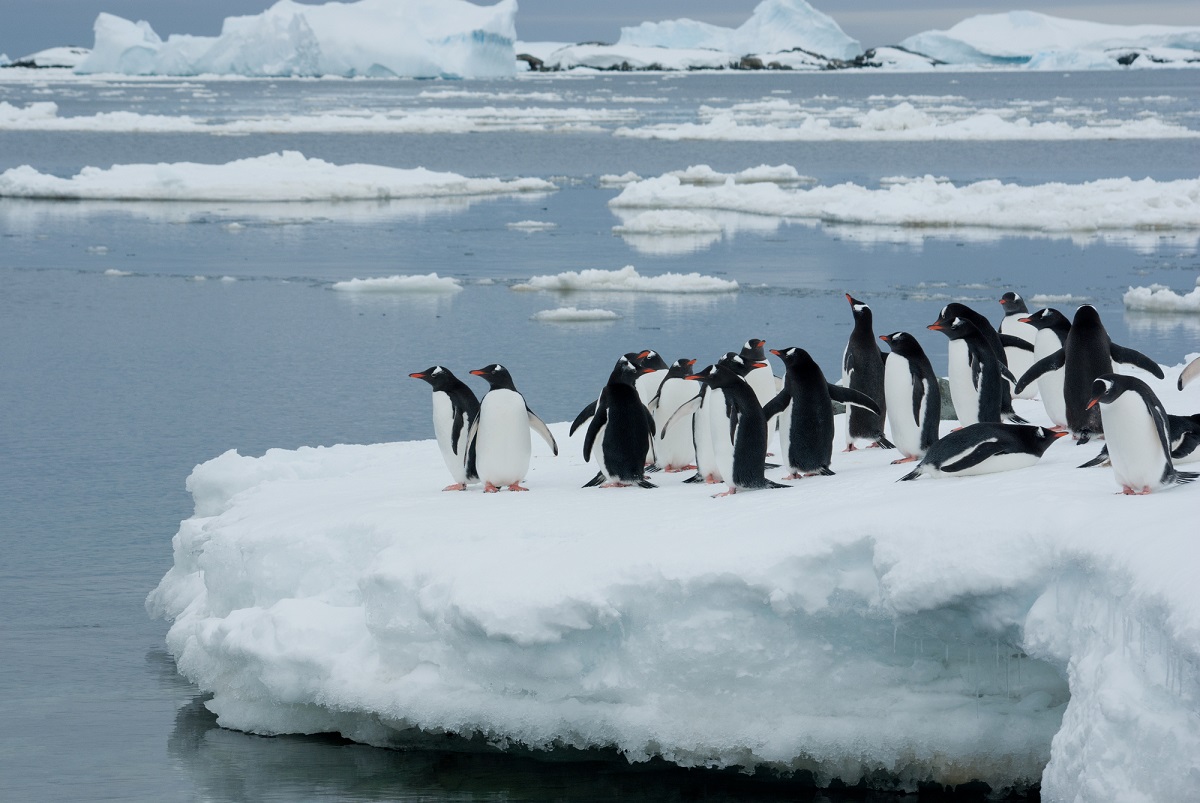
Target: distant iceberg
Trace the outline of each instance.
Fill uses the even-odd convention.
[[[281,0],[259,15],[227,17],[218,37],[174,35],[163,41],[144,20],[136,23],[104,12],[95,19],[95,49],[77,66],[77,72],[175,75],[234,74],[253,76],[334,76],[486,78],[510,76],[517,70],[514,49],[516,0],[504,0],[486,7],[459,0],[359,0],[355,2],[308,5],[289,0]]]

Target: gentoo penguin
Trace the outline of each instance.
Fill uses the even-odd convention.
[[[764,472],[767,444],[767,420],[754,392],[744,378],[744,374],[760,365],[746,362],[737,354],[729,353],[718,362],[706,381],[710,394],[722,396],[728,412],[714,418],[712,432],[715,453],[720,470],[728,485],[728,490],[714,496],[727,496],[740,491],[788,487],[766,479]],[[690,375],[698,380],[700,375]]]
[[[529,490],[520,485],[528,471],[531,452],[529,430],[533,429],[543,438],[557,457],[558,449],[555,440],[544,422],[529,409],[524,398],[516,389],[509,371],[502,365],[493,364],[469,372],[485,379],[490,387],[480,404],[480,410],[472,429],[471,440],[475,447],[479,478],[485,483],[484,492],[497,492],[502,485],[513,491]]]
[[[745,376],[746,382],[750,385],[761,405],[765,406],[778,392],[778,384],[766,357],[765,346],[765,341],[758,339],[751,339],[745,343],[738,355],[747,362],[759,366],[750,369]]]
[[[785,479],[799,479],[809,476],[835,474],[830,468],[835,433],[832,400],[878,412],[878,407],[870,397],[860,391],[828,383],[820,367],[804,349],[793,347],[781,350],[770,350],[785,363],[784,388],[763,408],[766,418],[781,414],[779,431],[780,449],[790,473]]]
[[[854,451],[856,440],[870,440],[873,446],[892,447],[884,436],[884,417],[886,410],[884,387],[884,355],[876,342],[873,330],[872,312],[869,306],[847,294],[845,296],[851,307],[854,318],[854,325],[843,354],[841,385],[863,393],[876,403],[878,413],[856,406],[849,409],[846,439],[847,451]]]
[[[1015,338],[1028,344],[1029,348],[1009,344],[1004,345],[1005,359],[1011,372],[1018,378],[1033,364],[1036,347],[1037,329],[1022,319],[1029,314],[1026,303],[1020,295],[1009,290],[998,299],[1005,315],[997,329],[1001,337],[1008,344],[1006,338]],[[1020,394],[1013,394],[1020,398],[1033,399],[1039,390],[1036,386],[1030,386]]]
[[[651,350],[642,350],[634,361],[635,367],[641,371],[636,380],[635,385],[639,396],[643,404],[649,407],[665,375],[668,365],[658,352]]]
[[[943,307],[937,322],[948,329],[954,318],[962,318],[972,323],[979,331],[1002,363],[1007,366],[1005,345],[1032,350],[1032,346],[1016,337],[1000,335],[985,316],[962,303],[953,302]],[[966,391],[961,383],[971,374],[969,353],[964,344],[957,345],[952,341],[950,345],[948,375],[956,410],[958,406],[955,386],[959,384],[960,391]],[[1005,382],[1002,396],[1001,413],[1002,420],[1011,423],[1028,423],[1013,412],[1011,398],[1011,386]]]
[[[914,336],[903,331],[879,336],[892,349],[885,365],[885,393],[887,404],[887,418],[891,426],[892,440],[905,457],[893,461],[893,465],[920,459],[938,438],[941,413],[941,393],[938,379],[926,354]]]
[[[585,436],[582,453],[585,460],[590,460],[594,449],[603,487],[621,487],[636,484],[644,488],[657,487],[644,478],[647,442],[654,437],[655,427],[651,414],[640,398],[635,385],[638,376],[655,370],[651,368],[640,369],[623,355],[617,362],[601,395]]]
[[[1054,441],[1067,433],[1037,426],[987,422],[980,422],[952,431],[934,443],[914,469],[898,481],[915,480],[922,476],[936,477],[977,475],[1023,468],[1035,464]]]
[[[1186,385],[1200,375],[1200,356],[1188,364],[1183,370],[1180,375],[1177,385],[1178,390],[1183,390]]]
[[[672,473],[696,469],[696,450],[692,426],[693,412],[684,416],[668,435],[664,430],[664,426],[674,412],[696,395],[696,384],[686,378],[693,373],[694,359],[679,358],[669,367],[652,402],[653,414],[657,430],[655,448],[657,459],[665,471]]]
[[[1170,453],[1169,426],[1165,410],[1157,397],[1146,383],[1134,377],[1106,372],[1094,381],[1088,408],[1100,407],[1104,432],[1115,477],[1125,495],[1141,495],[1176,484],[1195,481],[1200,474],[1176,471]]]
[[[1046,307],[1020,320],[1034,327],[1038,331],[1034,343],[1034,363],[1049,356],[1064,347],[1071,325],[1070,321],[1058,310]],[[1065,375],[1063,368],[1045,371],[1035,383],[1047,415],[1056,428],[1065,429],[1067,425],[1066,408],[1063,392]],[[1021,376],[1014,371],[1014,375]]]
[[[1113,361],[1140,367],[1160,379],[1164,378],[1163,371],[1154,361],[1137,351],[1119,346],[1111,341],[1097,311],[1090,305],[1083,305],[1076,312],[1063,349],[1036,362],[1019,381],[1016,388],[1018,392],[1048,371],[1064,368],[1064,399],[1066,407],[1067,427],[1080,443],[1086,443],[1090,437],[1104,431],[1099,409],[1089,405],[1095,378],[1112,372]]]
[[[1187,416],[1168,414],[1169,449],[1173,463],[1177,465],[1200,461],[1200,413]],[[1106,443],[1097,456],[1078,467],[1085,468],[1111,464],[1108,447]]]
[[[712,441],[712,429],[710,418],[718,412],[724,417],[724,409],[718,410],[709,394],[708,379],[715,369],[715,365],[709,365],[697,373],[686,375],[686,379],[699,382],[699,391],[675,410],[661,427],[660,432],[666,437],[671,437],[670,431],[686,426],[685,422],[690,419],[696,466],[696,474],[686,479],[685,483],[705,482],[709,484],[719,484],[723,479],[716,458]]]
[[[583,408],[573,421],[569,429],[569,436],[573,436],[576,430],[583,426],[595,415],[598,400],[591,402]],[[623,355],[627,359],[636,366],[637,366],[644,357],[652,353],[648,351],[639,352],[629,352]]]
[[[466,490],[468,482],[478,481],[474,448],[468,448],[468,439],[471,427],[477,416],[480,408],[479,401],[469,387],[444,366],[436,365],[421,372],[409,373],[409,377],[423,380],[432,386],[433,420],[435,433],[445,464],[456,482],[442,490]]]
[[[969,372],[964,376],[962,372],[962,359],[958,361],[959,374],[951,373],[950,384],[955,410],[963,426],[981,422],[1000,423],[1003,403],[1008,387],[1004,381],[1013,379],[1011,373],[988,344],[983,335],[970,320],[955,317],[948,326],[939,321],[929,325],[928,329],[942,332],[950,338],[952,347],[957,343],[963,344],[968,352],[967,368]]]

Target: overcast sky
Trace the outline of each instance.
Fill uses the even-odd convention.
[[[948,27],[972,15],[1026,8],[1058,16],[1121,24],[1149,23],[1200,26],[1200,0],[1126,0],[1120,3],[1091,0],[1058,0],[1045,4],[1028,0],[974,0],[815,0],[813,6],[833,17],[846,32],[867,47],[894,43],[919,31]],[[146,19],[162,38],[174,33],[216,35],[225,16],[257,13],[273,4],[274,0],[0,0],[0,52],[15,58],[49,47],[68,44],[92,46],[92,22],[102,10],[133,20]],[[529,41],[616,41],[620,27],[644,21],[688,17],[734,28],[746,20],[760,0],[518,0],[517,30],[519,38]]]

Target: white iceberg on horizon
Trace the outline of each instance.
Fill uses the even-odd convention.
[[[491,6],[480,6],[461,0],[366,0],[308,5],[289,0],[281,0],[258,15],[226,17],[219,36],[172,35],[163,41],[144,20],[137,23],[102,12],[95,21],[95,44],[90,55],[78,65],[77,72],[173,75],[232,74],[255,76],[309,76],[434,77],[486,78],[511,76],[517,72],[514,47],[516,0],[503,0]]]

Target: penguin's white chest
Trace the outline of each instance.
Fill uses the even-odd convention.
[[[694,415],[693,426],[694,440],[698,470],[702,475],[712,475],[719,481],[723,476],[717,463],[712,441],[712,429],[711,420],[714,414],[713,399],[713,391],[709,390],[706,394],[703,403]]]
[[[921,456],[920,442],[921,422],[913,415],[913,379],[910,365],[908,360],[896,354],[890,354],[885,364],[884,381],[885,401],[893,442],[906,456]]]
[[[1167,459],[1153,417],[1142,398],[1136,393],[1126,391],[1111,403],[1102,405],[1101,412],[1105,436],[1115,477],[1119,484],[1139,490],[1146,487],[1153,489],[1160,487],[1163,474],[1167,467]]]
[[[1066,426],[1066,405],[1064,397],[1064,386],[1065,370],[1060,368],[1043,374],[1034,384],[1048,416],[1055,426]],[[1063,347],[1057,335],[1049,330],[1040,330],[1035,341],[1034,358],[1035,362],[1053,354]]]
[[[710,438],[716,469],[723,478],[729,480],[733,475],[734,450],[729,417],[726,413],[726,398],[722,390],[710,388],[706,397],[705,405],[708,409]]]
[[[466,444],[469,428],[464,420],[460,433],[458,450],[456,455],[453,440],[453,405],[448,394],[441,391],[435,391],[432,395],[433,419],[435,434],[444,461],[456,483],[466,483]]]
[[[1030,324],[1020,322],[1020,314],[1007,316],[1002,322],[999,331],[1003,334],[1017,337],[1034,346],[1039,331]],[[1023,374],[1031,367],[1035,360],[1035,353],[1021,349],[1005,347],[1004,351],[1008,366],[1015,378],[1019,381]],[[1033,382],[1018,397],[1025,399],[1033,399],[1038,392],[1038,383]]]
[[[958,340],[951,340],[949,344],[948,357],[948,378],[953,404],[961,426],[978,423],[979,393],[974,384],[969,359],[969,349],[965,342]]]
[[[695,456],[692,428],[692,416],[678,421],[667,431],[665,438],[662,434],[663,427],[676,410],[694,397],[697,387],[696,383],[685,379],[672,378],[665,381],[661,388],[659,404],[654,414],[656,424],[657,452],[658,462],[664,466],[683,466],[694,462]]]
[[[478,433],[476,439],[476,464],[481,480],[498,486],[509,485],[521,481],[528,472],[531,452],[531,445],[528,413],[523,397],[514,390],[496,389],[488,392],[481,403]]]

